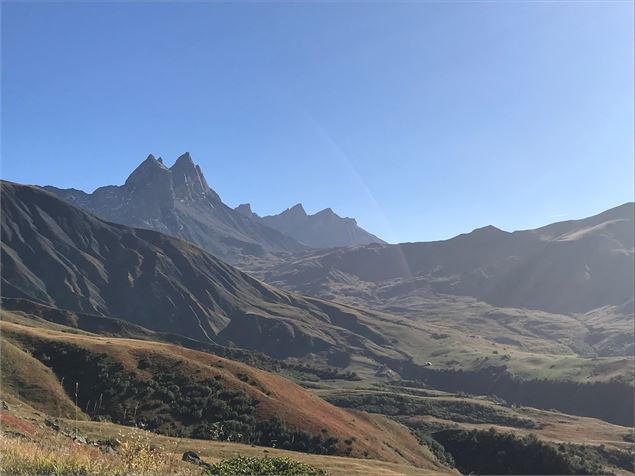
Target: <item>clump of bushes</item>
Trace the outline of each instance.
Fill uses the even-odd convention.
[[[0,433],[0,453],[2,474],[19,475],[52,474],[98,476],[98,475],[113,476],[124,476],[126,468],[120,461],[114,461],[100,454],[99,449],[61,442],[57,446],[41,444],[29,441],[23,438],[10,438]]]
[[[307,464],[284,457],[271,457],[257,458],[251,457],[240,456],[225,460],[219,463],[208,466],[203,475],[210,476],[258,475],[267,476],[321,476],[327,474],[322,470]]]
[[[557,445],[539,440],[535,435],[519,436],[509,433],[503,433],[490,429],[489,431],[477,430],[444,430],[431,435],[453,456],[457,468],[464,474],[472,473],[500,475],[507,474],[529,475],[534,474],[577,474],[581,475],[608,474],[595,454],[574,445]]]
[[[291,429],[287,428],[279,418],[273,418],[272,419],[258,422],[255,427],[255,434],[252,440],[246,442],[259,445],[312,453],[330,455],[336,454],[338,451],[337,445],[338,439],[334,437],[314,435],[301,430]],[[343,453],[350,453],[352,449],[350,445]]]
[[[166,471],[170,463],[169,459],[163,450],[152,445],[147,435],[140,432],[123,437],[121,441],[117,440],[117,444],[118,452],[124,463],[126,469],[132,474],[141,475],[151,475],[160,474]]]
[[[107,354],[93,352],[72,344],[56,342],[42,342],[33,349],[34,356],[50,367],[62,382],[67,394],[75,396],[75,390],[79,389],[76,401],[79,407],[93,419],[108,420],[121,424],[140,427],[158,433],[174,436],[239,442],[320,454],[334,454],[338,451],[336,438],[312,434],[299,430],[288,428],[280,419],[258,420],[255,413],[256,407],[259,402],[240,389],[230,389],[223,385],[222,379],[197,377],[195,373],[183,372],[178,361],[157,355],[150,357],[142,355],[137,362],[140,373],[128,370]],[[238,378],[250,385],[259,385],[246,374],[237,374]]]
[[[420,444],[426,446],[433,454],[440,463],[449,467],[455,467],[455,462],[453,456],[437,441],[433,437],[428,434],[423,432],[413,431],[414,436],[416,437]]]
[[[459,400],[449,400],[426,398],[419,398],[415,396],[394,394],[358,394],[352,395],[334,396],[326,398],[329,402],[341,407],[352,408],[373,413],[379,413],[390,416],[405,416],[428,415],[442,419],[465,423],[478,423],[497,424],[522,428],[536,428],[537,424],[532,420],[518,417],[500,409],[485,405]]]

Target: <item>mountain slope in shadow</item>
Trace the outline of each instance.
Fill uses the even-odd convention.
[[[123,319],[155,331],[174,333],[202,341],[231,343],[279,357],[297,356],[340,349],[378,347],[388,344],[388,340],[371,328],[366,321],[370,318],[362,311],[279,290],[247,275],[192,244],[154,231],[131,228],[106,222],[39,188],[2,182],[2,297],[26,299],[62,309]]]

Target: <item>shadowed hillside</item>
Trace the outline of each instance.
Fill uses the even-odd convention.
[[[2,296],[6,298],[24,298],[63,309],[124,319],[152,330],[175,333],[203,341],[230,342],[277,356],[301,356],[311,352],[322,352],[334,348],[360,347],[385,343],[385,338],[360,321],[361,312],[275,289],[230,266],[192,244],[153,231],[130,228],[105,222],[40,189],[2,182]]]

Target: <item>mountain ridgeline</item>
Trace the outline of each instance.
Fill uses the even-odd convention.
[[[210,188],[199,165],[195,165],[189,153],[185,153],[170,167],[165,166],[161,158],[156,159],[151,155],[132,172],[124,184],[120,186],[110,185],[98,188],[91,194],[75,189],[61,189],[49,185],[42,188],[63,198],[72,204],[85,209],[106,220],[134,227],[159,231],[194,243],[228,262],[238,262],[253,256],[261,257],[278,253],[294,253],[314,247],[342,246],[352,244],[363,244],[382,241],[357,226],[354,220],[322,212],[311,217],[310,235],[316,238],[310,239],[295,226],[276,226],[277,222],[249,213],[245,213],[243,208],[232,209],[223,202],[218,194]]]
[[[381,239],[359,227],[355,219],[351,218],[343,218],[337,215],[330,207],[312,215],[307,214],[302,204],[297,204],[279,214],[261,217],[252,211],[250,204],[242,204],[234,210],[252,219],[279,231],[312,248],[326,248],[365,245],[373,243],[385,243]]]
[[[224,204],[218,194],[210,188],[199,166],[194,164],[189,154],[185,153],[169,168],[165,166],[160,158],[156,159],[151,155],[134,170],[122,186],[109,185],[99,188],[90,194],[74,189],[61,189],[51,186],[44,186],[46,190],[54,193],[75,205],[85,209],[109,221],[135,227],[155,230],[193,242],[227,261],[233,261],[244,255],[262,256],[274,252],[296,252],[306,248],[291,238],[245,217]]]

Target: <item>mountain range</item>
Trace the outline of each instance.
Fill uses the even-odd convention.
[[[443,241],[395,244],[373,244],[366,246],[310,251],[253,266],[250,270],[268,282],[287,289],[327,298],[355,298],[368,304],[432,293],[472,297],[495,306],[533,309],[556,313],[573,313],[586,312],[605,306],[621,306],[632,315],[634,280],[634,203],[627,203],[588,218],[555,223],[541,228],[511,233],[489,226]]]
[[[330,207],[311,215],[307,214],[302,204],[297,204],[276,215],[272,215],[261,217],[252,211],[250,204],[241,204],[235,210],[252,219],[277,230],[312,248],[327,248],[353,246],[375,243],[385,243],[381,239],[359,227],[355,219],[351,218],[343,218],[337,215]]]
[[[380,240],[358,227],[353,219],[342,219],[333,213],[324,212],[305,218],[314,236],[309,238],[297,228],[299,224],[284,213],[276,220],[245,212],[245,206],[233,209],[225,204],[214,190],[210,188],[200,167],[194,163],[189,153],[184,153],[169,169],[161,159],[150,155],[135,169],[121,186],[110,185],[101,187],[90,193],[75,189],[62,189],[49,185],[42,187],[48,191],[54,193],[71,203],[109,221],[134,227],[154,230],[187,240],[200,246],[228,262],[239,262],[249,257],[260,257],[280,253],[294,253],[314,247],[342,246],[352,244],[364,244]]]
[[[306,253],[288,261],[278,255],[263,273],[272,282],[277,271],[290,283],[293,276],[302,285],[322,285],[339,303],[280,289],[236,269],[196,245],[159,232],[107,222],[40,188],[2,182],[2,305],[30,314],[34,305],[81,314],[83,325],[94,326],[105,319],[118,319],[153,331],[211,345],[238,346],[281,359],[296,359],[357,372],[365,378],[422,378],[434,383],[436,388],[495,394],[527,405],[555,408],[623,423],[632,420],[632,410],[620,403],[624,392],[632,391],[632,377],[628,373],[632,360],[632,289],[621,285],[602,299],[597,297],[605,284],[592,276],[620,276],[628,284],[632,277],[627,268],[632,261],[632,204],[581,222],[553,225],[539,230],[509,234],[493,228],[482,229],[446,242],[399,245],[376,244]],[[563,290],[574,289],[581,268],[590,274],[583,289],[587,297],[575,309],[597,308],[582,314],[552,313],[536,310],[494,306],[469,296],[472,276],[504,280],[520,271],[511,264],[528,262],[544,255],[553,262],[561,249],[563,258],[554,262],[561,276],[572,278],[559,284]],[[580,397],[573,403],[558,385],[569,385]],[[539,285],[518,296],[549,295]],[[538,303],[563,305],[566,301],[543,300]],[[452,277],[464,296],[447,284]],[[522,259],[522,249],[533,251]],[[548,275],[537,276],[538,283]]]

